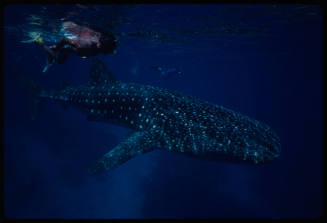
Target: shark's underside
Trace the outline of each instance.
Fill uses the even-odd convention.
[[[114,77],[101,61],[95,59],[92,64],[89,85],[74,87],[66,86],[61,89],[54,91],[37,90],[34,94],[38,102],[44,99],[52,100],[77,107],[83,110],[87,115],[89,121],[102,121],[122,125],[135,130],[125,140],[102,157],[89,172],[95,173],[105,170],[109,170],[123,163],[136,156],[158,149],[162,149],[205,159],[218,160],[245,161],[255,163],[261,163],[278,158],[280,151],[280,145],[279,138],[269,126],[250,118],[220,106],[164,89],[151,86],[120,82]]]

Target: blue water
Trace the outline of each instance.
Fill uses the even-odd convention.
[[[319,6],[311,5],[120,5],[116,6],[72,5],[59,6],[21,5],[13,5],[5,7],[4,24],[5,44],[4,57],[45,89],[56,89],[64,80],[72,85],[87,84],[91,59],[83,59],[71,54],[64,65],[56,64],[44,74],[42,70],[46,60],[45,52],[37,45],[20,43],[28,38],[29,31],[41,33],[47,44],[53,44],[60,39],[59,29],[61,21],[66,19],[113,33],[120,40],[116,55],[98,56],[120,80],[162,87],[196,97],[234,110],[268,124],[280,136],[282,148],[281,156],[272,162],[261,166],[214,162],[191,158],[159,150],[135,158],[107,173],[95,176],[88,175],[87,169],[99,158],[123,140],[130,130],[122,127],[96,122],[89,122],[81,111],[70,107],[66,109],[55,103],[45,103],[35,122],[30,119],[28,95],[5,66],[4,76],[4,125],[4,205],[6,218],[220,218],[314,218],[322,215],[322,13]],[[152,66],[175,68],[182,71],[182,75],[164,76],[153,70]]]

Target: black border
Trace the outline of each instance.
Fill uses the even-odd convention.
[[[325,200],[326,194],[325,189],[327,185],[326,182],[327,167],[326,160],[326,139],[325,135],[326,131],[326,120],[325,115],[327,110],[326,109],[327,92],[326,87],[326,63],[327,59],[326,50],[326,43],[327,39],[326,32],[327,25],[326,18],[326,7],[322,4],[323,0],[214,0],[216,1],[200,0],[65,0],[4,0],[0,1],[1,7],[1,17],[0,15],[2,49],[4,49],[4,9],[7,5],[20,4],[164,4],[171,3],[196,4],[275,4],[315,4],[320,6],[323,11],[323,34],[322,38],[323,42],[323,59],[322,57],[323,65],[323,83],[322,81],[323,93],[322,100],[323,110],[322,114],[323,126],[322,132],[323,140],[322,144],[323,148],[322,155],[323,153],[322,162],[323,160],[322,181],[323,182],[322,189],[323,200],[322,209],[322,216],[316,219],[240,219],[238,220],[262,221],[262,220],[275,221],[286,220],[299,222],[300,221],[305,221],[312,222],[327,219],[325,214],[326,208]],[[135,221],[137,220],[117,219],[71,219],[67,220],[63,219],[7,219],[4,214],[4,142],[3,134],[2,135],[1,145],[2,149],[0,155],[1,155],[0,166],[1,173],[0,182],[1,199],[0,206],[0,222],[26,222],[71,221],[86,221],[90,222],[101,221],[108,221],[112,222],[123,221]],[[2,83],[1,98],[3,102],[4,96],[4,50],[1,50],[1,59]],[[178,219],[138,219],[137,221],[152,221],[154,220],[164,222]],[[238,219],[196,219],[200,221],[216,220],[225,221],[235,221]],[[1,109],[2,116],[1,120],[2,134],[4,131],[4,111]],[[179,219],[180,221],[187,220],[197,220],[195,219]],[[2,102],[2,107],[5,105]]]

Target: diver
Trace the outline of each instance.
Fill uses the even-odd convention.
[[[159,66],[152,66],[152,70],[153,69],[159,72],[160,72],[161,76],[164,77],[169,77],[173,75],[181,75],[182,73],[181,71],[176,68],[163,68]]]
[[[47,63],[43,70],[43,73],[47,71],[49,67],[55,63],[61,64],[64,63],[70,53],[73,53],[84,58],[91,56],[95,56],[101,53],[104,54],[116,54],[117,41],[114,35],[102,32],[103,33],[99,32],[87,27],[79,25],[71,21],[67,21],[62,23],[61,31],[64,36],[57,44],[50,46],[45,45],[42,37],[39,35],[30,40],[21,42],[33,42],[37,43],[43,47],[47,54]]]

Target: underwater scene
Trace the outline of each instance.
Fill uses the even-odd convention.
[[[104,219],[247,218],[319,218],[322,214],[322,61],[322,10],[319,5],[299,4],[119,4],[106,5],[78,4],[66,5],[9,4],[4,7],[4,174],[4,216],[9,219]]]

